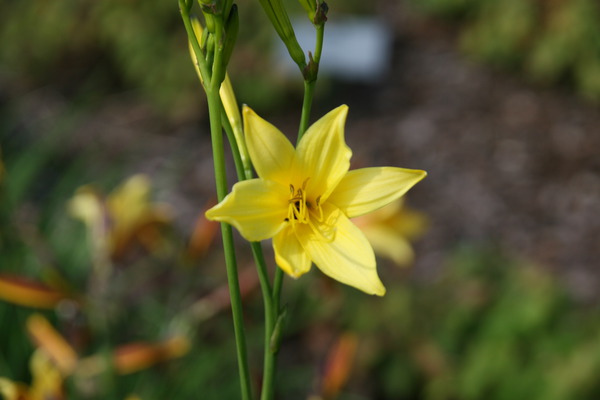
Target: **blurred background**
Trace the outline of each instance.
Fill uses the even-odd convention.
[[[345,134],[353,153],[353,167],[390,165],[427,170],[429,174],[402,202],[360,222],[378,253],[378,270],[388,291],[384,298],[371,297],[327,279],[317,269],[296,281],[286,278],[282,297],[288,313],[279,361],[277,399],[562,400],[600,399],[600,312],[598,305],[600,241],[600,8],[596,0],[330,0],[323,59],[312,120],[343,102],[351,106]],[[186,36],[175,1],[6,0],[0,3],[0,373],[0,392],[7,399],[235,399],[239,397],[234,341],[218,229],[203,218],[204,210],[216,201],[205,98],[189,58]],[[239,1],[241,28],[229,71],[238,98],[295,139],[302,101],[302,77],[288,68],[274,32],[256,1]],[[258,388],[262,361],[262,303],[248,246],[237,240],[252,376]],[[302,43],[313,43],[298,4],[288,1]],[[274,269],[268,242],[267,259]]]

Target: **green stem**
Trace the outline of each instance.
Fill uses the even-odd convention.
[[[316,28],[316,38],[315,49],[313,59],[316,64],[319,64],[321,56],[323,46],[324,32],[324,22],[323,24],[317,25]]]
[[[228,283],[229,287],[236,345],[242,398],[244,400],[252,400],[252,395],[247,356],[245,333],[243,318],[242,305],[234,246],[232,228],[229,224],[221,223],[221,227]],[[224,76],[222,62],[222,47],[217,45],[215,49],[215,54],[210,85],[205,82],[208,101],[212,145],[218,202],[221,202],[228,192],[228,188],[226,176],[221,119],[223,106],[220,97],[221,76]],[[221,43],[221,37],[222,27],[217,26],[216,43]]]
[[[274,302],[268,274],[260,242],[253,242],[251,245],[257,267],[263,297],[265,318],[264,351],[263,378],[261,396],[261,400],[269,400],[273,399],[274,391],[274,377],[276,361],[277,349],[273,349],[271,344],[277,318],[278,314],[278,309],[274,306]]]
[[[314,55],[311,61],[316,65],[316,71],[315,76],[308,80],[305,79],[304,84],[304,94],[301,118],[298,132],[297,143],[299,143],[301,138],[308,128],[308,125],[310,121],[310,113],[313,100],[314,90],[316,84],[318,72],[318,68],[322,52],[324,35],[324,24],[316,25],[316,39]]]
[[[227,136],[229,142],[233,157],[237,175],[239,180],[251,179],[251,172],[249,173],[242,161],[239,147],[238,147],[236,138],[229,120],[226,116],[225,111],[221,102],[221,121]]]
[[[230,294],[235,336],[242,397],[243,400],[248,400],[252,399],[249,370],[248,366],[245,333],[243,322],[242,304],[238,276],[237,265],[234,248],[232,230],[231,226],[225,223],[221,223],[222,236],[228,283]],[[222,201],[228,191],[225,173],[225,165],[221,121],[221,111],[222,107],[218,91],[211,90],[207,92],[214,163],[218,202]]]
[[[280,311],[280,298],[283,280],[284,274],[282,268],[276,268],[273,286],[273,306],[275,310]]]
[[[309,81],[304,80],[304,96],[301,117],[298,134],[297,141],[297,145],[299,142],[303,135],[307,130],[310,119],[310,115],[313,97],[314,88],[317,80]]]
[[[211,72],[197,39],[192,26],[189,13],[191,6],[191,0],[179,0],[180,10],[186,31],[193,48],[204,83],[208,101],[209,114],[217,196],[219,203],[226,196],[228,189],[226,177],[223,142],[222,131],[224,126],[231,146],[237,173],[242,180],[245,176],[238,147],[231,127],[225,114],[220,95],[220,86],[225,74],[223,66],[222,45],[215,46]],[[253,400],[248,362],[241,296],[239,284],[238,272],[234,246],[232,227],[225,223],[221,223],[223,245],[233,320],[242,400]],[[216,30],[216,44],[222,44],[222,20]]]

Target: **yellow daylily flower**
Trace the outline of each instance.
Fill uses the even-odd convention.
[[[334,279],[370,294],[385,295],[385,289],[378,276],[372,247],[362,232],[349,219],[374,211],[401,197],[414,185],[426,176],[426,171],[389,167],[366,168],[349,171],[351,152],[344,139],[344,128],[348,107],[344,105],[331,111],[311,126],[295,148],[279,130],[245,106],[243,112],[245,138],[249,153],[259,178],[238,182],[222,202],[205,212],[208,219],[229,223],[237,228],[245,239],[256,242],[272,237],[276,263],[290,276],[298,277],[309,271],[313,262],[324,273]]]

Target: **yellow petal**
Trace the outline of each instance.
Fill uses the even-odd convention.
[[[102,202],[98,194],[89,186],[82,186],[77,191],[74,197],[69,201],[69,211],[72,216],[79,219],[87,225],[89,229],[93,229],[93,227],[103,222],[104,215]]]
[[[414,252],[409,242],[397,232],[385,226],[370,226],[362,228],[362,231],[371,244],[376,254],[386,257],[390,259],[400,266],[406,266],[411,264],[414,259]]]
[[[48,354],[42,349],[37,349],[33,354],[30,360],[30,367],[32,374],[32,382],[30,390],[32,399],[63,399],[63,376]]]
[[[151,187],[151,182],[147,176],[140,174],[136,174],[129,178],[112,192],[107,198],[106,203],[116,230],[130,230],[152,210],[149,202]]]
[[[229,223],[236,228],[247,241],[260,241],[275,236],[284,225],[288,210],[289,187],[270,181],[259,179],[254,179],[236,183],[230,193],[217,205],[206,212],[206,219]]]
[[[259,177],[266,180],[271,180],[282,184],[289,188],[290,180],[290,173],[293,166],[295,155],[295,149],[289,140],[274,126],[257,115],[253,110],[246,106],[243,109],[244,129],[247,148],[254,166]]]
[[[0,395],[2,395],[5,400],[30,400],[31,398],[28,393],[28,389],[24,384],[14,382],[6,378],[0,377]]]
[[[311,259],[301,245],[297,238],[293,228],[289,226],[280,231],[273,239],[273,244],[275,255],[276,264],[289,275],[296,278],[309,271],[311,266]]]
[[[298,237],[303,247],[309,254],[314,263],[323,273],[340,282],[354,287],[367,293],[381,296],[385,294],[385,289],[378,276],[376,269],[376,263],[372,247],[361,231],[342,213],[338,213],[335,226],[335,234],[332,240],[326,240],[323,236],[313,233],[307,225],[299,226]],[[326,215],[336,211],[333,206],[324,207]]]
[[[309,178],[307,182],[307,192],[317,196],[321,196],[321,202],[324,202],[349,169],[352,152],[345,142],[344,135],[344,126],[348,110],[345,104],[331,111],[316,122],[308,129],[298,145],[297,156],[299,168],[303,171],[304,179]]]
[[[347,173],[339,183],[328,200],[340,209],[350,218],[365,214],[374,211],[403,196],[409,189],[426,176],[426,171],[391,167],[376,167],[353,170]]]

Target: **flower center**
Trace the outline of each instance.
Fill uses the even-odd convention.
[[[306,186],[307,178],[304,182],[301,188],[295,189],[293,185],[290,184],[290,198],[288,201],[288,215],[285,221],[290,221],[293,223],[299,222],[300,223],[309,223],[309,210],[311,206],[310,202],[307,201],[306,194]]]
[[[328,241],[332,241],[335,233],[335,223],[327,223],[324,218],[323,211],[320,202],[321,196],[316,197],[314,202],[307,200],[306,188],[307,179],[303,183],[301,188],[296,189],[293,185],[290,185],[290,198],[288,201],[288,214],[285,220],[291,222],[293,227],[297,223],[305,224],[309,225],[312,231],[323,240]],[[331,222],[335,221],[334,217]]]
[[[290,184],[290,198],[288,201],[288,214],[285,220],[294,223],[310,223],[310,216],[311,212],[317,212],[318,214],[314,216],[318,222],[322,219],[322,213],[320,205],[320,196],[317,197],[315,202],[313,203],[307,199],[306,188],[309,177],[303,183],[301,188],[296,189],[293,185]]]

